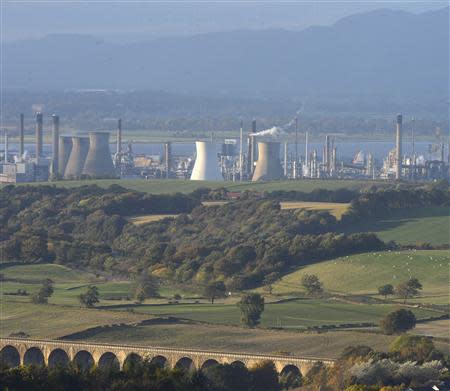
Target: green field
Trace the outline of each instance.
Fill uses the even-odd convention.
[[[277,327],[302,329],[311,326],[367,322],[378,322],[380,318],[389,312],[395,310],[398,306],[390,304],[383,305],[357,304],[339,302],[332,300],[321,300],[300,299],[278,303],[272,303],[266,304],[261,323],[261,327]],[[135,312],[158,316],[172,316],[180,318],[203,322],[236,326],[240,324],[240,313],[235,304],[182,304],[178,305],[141,305],[133,307]],[[414,309],[416,316],[422,318],[437,315],[434,311],[419,309]]]
[[[397,210],[391,211],[388,217],[374,219],[370,219],[352,225],[348,232],[375,232],[382,240],[387,241],[393,240],[401,244],[414,244],[417,242],[426,242],[435,245],[450,244],[450,208],[444,207],[431,207],[424,208]]]
[[[103,187],[108,187],[113,184],[117,184],[130,189],[150,193],[157,194],[181,192],[182,193],[189,193],[199,188],[217,188],[224,187],[231,191],[243,191],[247,190],[258,191],[293,190],[309,192],[315,189],[325,189],[332,190],[340,188],[354,189],[358,189],[375,184],[378,186],[388,186],[387,182],[380,181],[342,180],[310,180],[288,181],[256,182],[257,183],[247,182],[243,183],[235,182],[220,182],[177,180],[172,179],[168,180],[105,180],[93,180],[63,181],[50,183],[55,185],[69,188],[92,184],[96,184]],[[49,182],[35,184],[44,184],[48,186]]]
[[[418,278],[423,285],[423,295],[443,297],[449,293],[450,253],[446,250],[411,250],[407,251],[395,251],[366,253],[342,257],[304,267],[283,277],[278,283],[274,284],[274,294],[297,294],[302,292],[300,281],[303,274],[316,274],[323,283],[325,290],[332,292],[361,294],[375,294],[379,286],[387,283],[395,285],[413,276]],[[449,299],[447,295],[447,304]]]

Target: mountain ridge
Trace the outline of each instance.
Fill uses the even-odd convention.
[[[153,40],[122,44],[111,43],[91,35],[55,34],[40,39],[15,41],[4,45],[5,88],[54,89],[87,88],[162,90],[173,92],[249,96],[303,96],[316,93],[327,94],[394,94],[419,96],[424,93],[448,96],[448,7],[419,14],[384,9],[348,16],[329,26],[317,26],[298,31],[277,29],[259,30],[240,30],[206,33],[191,36],[158,38]]]

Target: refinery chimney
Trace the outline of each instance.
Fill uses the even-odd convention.
[[[43,114],[39,111],[36,115],[36,149],[35,154],[37,159],[43,155]]]
[[[9,147],[8,130],[6,129],[4,129],[4,162],[7,163],[8,163],[8,157]]]
[[[255,145],[256,138],[252,135],[256,134],[257,130],[256,123],[256,119],[252,119],[252,126],[251,133],[249,137],[249,142],[250,140],[249,147],[249,159],[250,165],[249,175],[250,177],[253,173],[255,168],[256,152],[256,143]]]
[[[89,132],[89,148],[82,174],[93,178],[111,178],[116,177],[116,175],[109,147],[109,133],[103,132]]]
[[[258,158],[252,179],[252,181],[264,181],[281,179],[283,175],[283,171],[280,162],[279,155],[280,147],[280,143],[276,142],[258,142]]]
[[[86,137],[82,137],[76,136],[72,138],[72,146],[69,159],[66,166],[64,173],[64,179],[76,179],[80,178],[83,172],[83,168],[85,163],[89,148],[89,139]]]
[[[171,144],[170,142],[166,142],[164,145],[164,157],[165,175],[166,179],[169,179],[170,177],[171,166],[172,156],[172,149]]]
[[[118,121],[117,136],[116,155],[119,156],[120,156],[122,149],[122,121],[120,118]]]
[[[23,157],[25,151],[24,150],[24,113],[20,114],[20,121],[19,140],[19,159],[20,161]]]
[[[398,113],[397,117],[396,126],[396,157],[395,176],[396,180],[401,179],[402,163],[402,115]]]
[[[72,137],[68,136],[62,136],[59,138],[58,159],[58,173],[60,177],[64,177],[66,167],[71,153],[72,147]]]
[[[51,171],[53,176],[56,176],[59,171],[58,167],[59,165],[59,116],[54,114],[53,114],[52,118],[53,122],[52,135],[52,171]]]
[[[190,180],[199,180],[218,181],[222,181],[223,179],[218,166],[217,159],[217,155],[215,147],[213,143],[202,141],[196,141],[196,158],[193,170],[191,176]]]
[[[331,156],[330,141],[330,136],[328,135],[326,135],[325,151],[324,156],[324,162],[326,169],[327,174],[331,173],[330,172],[331,164],[330,166],[331,161],[330,160]]]

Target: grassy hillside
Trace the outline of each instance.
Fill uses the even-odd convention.
[[[387,182],[347,180],[310,180],[288,181],[260,182],[255,183],[249,182],[242,183],[236,182],[217,182],[201,181],[179,180],[108,180],[93,180],[63,181],[51,183],[57,186],[61,186],[71,188],[94,183],[103,187],[107,187],[113,184],[118,184],[124,187],[135,190],[154,194],[173,193],[177,192],[188,193],[200,188],[217,188],[224,187],[232,191],[242,191],[249,190],[260,191],[293,190],[309,192],[319,188],[332,190],[340,188],[357,189],[375,184],[379,186],[387,185]],[[38,184],[50,184],[46,182]]]
[[[446,207],[430,207],[428,208],[407,209],[391,211],[389,216],[384,218],[372,219],[360,222],[351,226],[348,232],[374,232],[384,241],[394,240],[399,243],[404,244],[413,244],[417,242],[427,242],[435,245],[450,244],[450,209]]]
[[[450,255],[447,250],[410,250],[412,251],[367,253],[343,257],[307,266],[285,276],[274,285],[274,294],[298,293],[302,291],[300,284],[301,276],[306,273],[318,275],[326,290],[345,293],[376,293],[378,286],[389,283],[395,285],[411,276],[417,277],[423,283],[423,295],[443,295],[448,294]]]

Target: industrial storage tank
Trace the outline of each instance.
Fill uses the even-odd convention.
[[[109,144],[109,133],[105,132],[89,132],[89,138],[90,142],[89,149],[83,171],[83,175],[85,175],[94,178],[112,178],[117,176],[111,156]]]
[[[196,158],[193,170],[191,176],[191,180],[223,181],[223,177],[219,170],[217,155],[215,144],[209,142],[201,141],[196,141]]]
[[[277,180],[283,178],[283,172],[280,161],[279,157],[280,143],[276,142],[258,142],[258,160],[257,160],[253,176],[251,181],[264,181]]]
[[[64,175],[64,179],[76,179],[81,177],[85,163],[89,148],[89,138],[76,136],[72,138],[72,148],[70,154],[69,159],[65,168]]]
[[[70,136],[60,136],[59,138],[58,161],[58,173],[62,178],[64,175],[65,171],[70,155],[72,148],[72,137]]]

